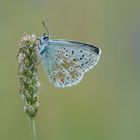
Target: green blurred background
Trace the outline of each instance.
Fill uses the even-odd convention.
[[[30,34],[34,33],[38,36],[41,36],[45,31],[41,23],[42,20],[50,19],[47,25],[51,34],[51,38],[60,38],[77,40],[94,44],[102,49],[102,55],[99,63],[94,70],[87,73],[81,83],[70,88],[62,89],[58,89],[52,86],[45,75],[45,74],[41,64],[39,68],[39,78],[41,82],[40,97],[40,107],[36,118],[37,132],[37,136],[38,140],[140,140],[140,73],[139,75],[140,67],[140,14],[140,0],[54,0],[26,0],[22,1],[18,0],[14,0],[10,1],[6,0],[0,0],[0,85],[0,140],[31,140],[29,126],[27,117],[23,109],[23,102],[19,95],[19,82],[17,72],[18,63],[16,57],[19,49],[17,45],[19,40],[23,37],[25,32]]]

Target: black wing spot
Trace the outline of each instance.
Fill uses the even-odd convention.
[[[55,75],[55,72],[51,73],[54,75]]]
[[[68,76],[67,79],[68,81],[70,78],[70,76]]]
[[[73,68],[71,66],[70,70],[73,71]]]
[[[74,50],[73,49],[72,54],[74,54]]]

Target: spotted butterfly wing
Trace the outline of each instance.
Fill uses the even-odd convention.
[[[69,86],[75,85],[80,82],[83,77],[84,73],[95,66],[99,60],[101,52],[102,51],[98,48],[92,45],[84,43],[74,41],[62,40],[48,40],[46,44],[44,44],[45,49],[42,52],[42,60],[43,64],[48,76],[50,82],[56,87],[62,88],[67,87],[71,87]]]

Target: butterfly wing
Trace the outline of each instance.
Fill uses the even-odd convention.
[[[51,83],[55,85],[54,86],[62,88],[64,87],[68,87],[76,84],[80,82],[83,77],[84,73],[95,66],[99,60],[101,52],[102,51],[98,48],[92,45],[84,43],[74,41],[62,40],[49,40],[48,44],[45,51],[44,52],[42,61],[45,69],[48,75],[48,77]]]

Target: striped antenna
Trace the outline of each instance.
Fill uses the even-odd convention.
[[[47,27],[46,26],[44,21],[42,21],[42,23],[44,27],[47,32],[48,38],[50,35],[50,33]]]

